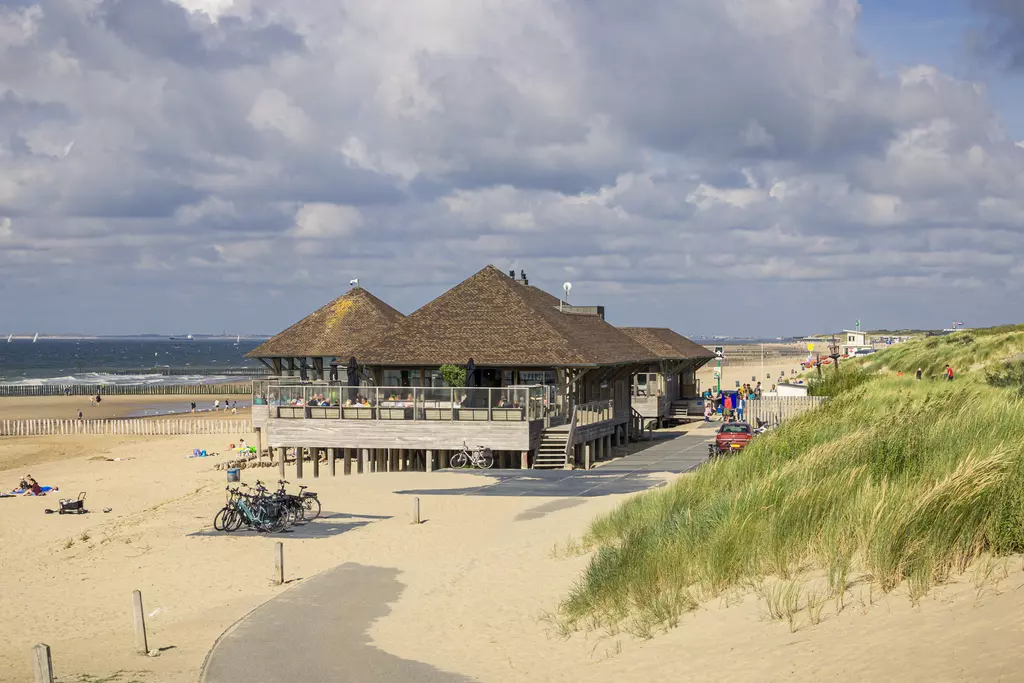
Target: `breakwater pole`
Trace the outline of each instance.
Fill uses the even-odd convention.
[[[193,418],[161,419],[146,418],[86,420],[41,418],[22,420],[0,420],[0,437],[82,435],[168,436],[197,435],[237,435],[250,433],[253,428],[249,419],[197,419]]]

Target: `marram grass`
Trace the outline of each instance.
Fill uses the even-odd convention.
[[[735,589],[761,590],[766,580],[790,580],[812,571],[826,576],[832,596],[840,603],[854,575],[887,592],[904,583],[914,600],[983,553],[1004,554],[1024,551],[1024,404],[1015,391],[992,388],[979,381],[929,382],[890,374],[855,381],[820,407],[755,440],[742,454],[710,464],[666,487],[634,497],[610,513],[593,521],[582,546],[596,551],[586,571],[559,608],[563,629],[622,628],[641,635],[675,624],[678,617],[701,602]]]

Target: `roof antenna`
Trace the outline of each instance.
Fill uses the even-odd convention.
[[[563,285],[564,295],[565,293],[564,299],[567,304],[568,297],[572,287],[572,284],[569,282],[565,282]],[[559,311],[562,312],[563,308],[563,303],[560,299],[560,304]]]

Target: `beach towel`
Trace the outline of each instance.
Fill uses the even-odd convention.
[[[41,486],[41,492],[46,493],[52,491],[56,491],[60,490],[56,487],[46,486]],[[22,495],[26,493],[27,489],[13,489],[9,495]]]

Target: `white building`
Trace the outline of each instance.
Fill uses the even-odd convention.
[[[840,342],[840,346],[839,353],[845,355],[852,355],[857,351],[861,349],[869,349],[873,348],[868,339],[866,333],[856,330],[843,330],[842,334],[837,336]]]

